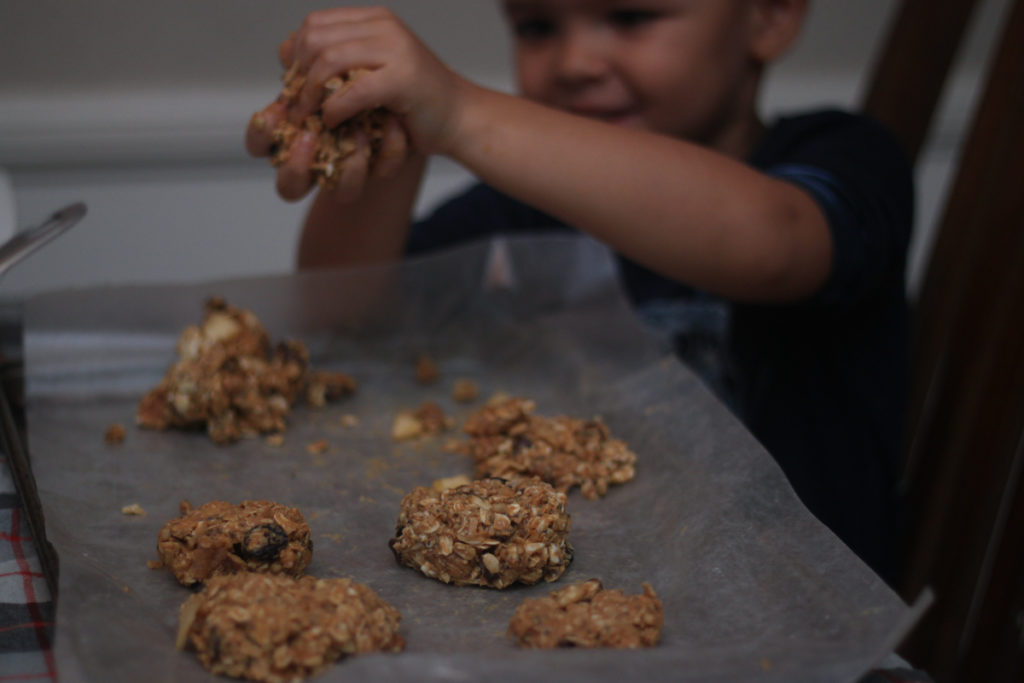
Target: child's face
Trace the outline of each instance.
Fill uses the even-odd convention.
[[[746,0],[504,0],[505,11],[514,31],[519,86],[524,96],[553,107],[617,124],[649,130],[715,146],[718,137],[736,121],[751,119],[759,67],[748,47],[751,24],[751,3]]]

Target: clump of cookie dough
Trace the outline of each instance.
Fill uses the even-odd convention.
[[[188,326],[180,335],[177,345],[178,360],[170,367],[159,384],[142,398],[137,408],[136,421],[140,427],[155,429],[205,429],[214,443],[227,444],[242,438],[283,431],[293,405],[304,395],[314,406],[355,391],[355,382],[345,374],[310,370],[308,350],[298,340],[286,340],[272,346],[267,332],[253,312],[232,306],[219,296],[207,300],[202,324]]]
[[[359,113],[334,128],[326,128],[320,108],[299,124],[286,119],[279,122],[271,132],[273,146],[270,161],[276,168],[289,160],[291,143],[304,131],[312,132],[318,139],[312,171],[319,186],[330,189],[336,185],[340,176],[341,162],[357,150],[359,138],[363,136],[371,151],[371,165],[380,147],[385,125],[391,114],[381,107]],[[284,86],[278,100],[288,105],[296,103],[307,77],[294,66],[283,75]],[[324,100],[353,81],[369,73],[367,69],[355,69],[337,77],[332,78],[324,83],[325,92]],[[263,125],[260,118],[254,118],[254,125]]]
[[[578,485],[585,498],[594,499],[605,494],[611,484],[625,483],[634,477],[636,456],[623,441],[612,437],[607,426],[598,419],[583,420],[564,416],[546,417],[533,415],[535,402],[518,398],[507,398],[489,403],[467,418],[464,428],[470,439],[461,448],[476,461],[476,476],[508,478],[523,476],[537,476],[550,483],[559,491],[566,492]]]
[[[400,563],[446,583],[504,588],[515,583],[530,584],[559,579],[571,562],[573,551],[568,539],[570,516],[566,510],[566,496],[539,479],[526,479],[510,483],[495,478],[442,489],[418,487],[403,498],[394,538],[388,543]]]
[[[166,523],[159,532],[157,547],[162,564],[170,569],[179,582],[187,586],[203,582],[214,576],[244,572],[256,572],[300,576],[312,558],[313,545],[310,528],[299,510],[274,502],[249,500],[237,505],[222,501],[211,501],[195,509],[186,501],[182,502],[180,510],[182,516]]]
[[[657,644],[664,621],[663,605],[649,584],[643,583],[643,594],[626,596],[621,590],[605,590],[599,580],[592,579],[554,591],[545,597],[525,599],[516,610],[509,624],[509,633],[520,647],[544,649],[563,647],[608,648],[634,648],[651,647]]]
[[[308,576],[297,579],[287,577],[250,574],[212,578],[202,591],[189,598],[181,607],[177,645],[180,650],[188,646],[195,650],[201,663],[212,673],[271,683],[292,681],[319,673],[342,657],[375,652],[400,652],[404,647],[404,638],[398,633],[401,616],[398,610],[383,600],[369,587],[345,578],[319,579]]]

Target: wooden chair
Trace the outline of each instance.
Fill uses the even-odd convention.
[[[946,203],[923,284],[914,307],[913,365],[907,423],[904,487],[909,507],[906,571],[900,591],[910,601],[926,586],[932,587],[937,600],[900,651],[913,665],[926,671],[939,683],[1020,681],[1024,675],[1021,616],[1024,612],[1024,0],[1013,0]],[[919,154],[950,66],[975,4],[974,0],[905,0],[878,60],[863,109],[891,127],[913,159]]]

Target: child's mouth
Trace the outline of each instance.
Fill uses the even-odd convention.
[[[641,118],[638,112],[632,109],[606,109],[583,107],[570,107],[569,111],[575,114],[589,118],[598,120],[615,125],[626,126],[638,126],[641,122]]]

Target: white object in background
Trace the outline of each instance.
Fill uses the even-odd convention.
[[[9,175],[6,171],[0,168],[0,243],[4,242],[16,232],[17,216],[14,193]]]

